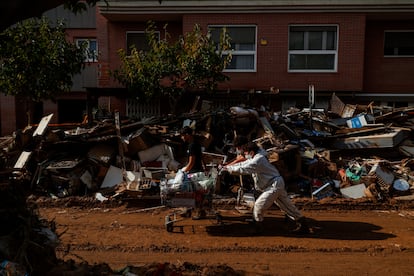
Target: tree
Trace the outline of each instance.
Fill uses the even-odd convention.
[[[193,31],[188,33],[178,41],[179,47],[183,54],[178,56],[178,66],[181,70],[182,74],[181,78],[183,78],[187,87],[194,89],[210,92],[215,90],[218,82],[222,82],[228,80],[227,76],[223,74],[223,71],[231,59],[231,54],[224,56],[223,53],[229,51],[230,47],[230,38],[225,31],[222,34],[221,40],[218,46],[213,40],[212,41],[210,34],[204,35],[198,25],[195,25]]]
[[[57,22],[56,27],[51,27],[49,22],[45,17],[39,20],[29,19],[21,22],[7,29],[0,34],[0,92],[5,94],[24,97],[31,101],[39,101],[49,99],[54,100],[57,95],[70,91],[72,84],[72,78],[75,74],[80,73],[84,65],[84,49],[80,48],[66,40],[66,36],[63,22]]]
[[[220,43],[216,44],[212,39],[209,33],[205,34],[198,25],[195,25],[193,31],[186,34],[174,42],[169,41],[170,38],[165,25],[164,30],[165,34],[163,39],[159,40],[155,32],[156,29],[153,22],[150,22],[146,31],[149,45],[149,50],[145,51],[132,47],[129,54],[123,48],[118,51],[121,61],[121,65],[119,69],[114,70],[111,74],[118,82],[128,88],[131,97],[146,101],[163,96],[167,96],[170,102],[171,111],[175,111],[175,105],[185,91],[198,91],[211,92],[215,90],[218,83],[228,80],[228,77],[222,72],[231,60],[230,43],[230,38],[224,30],[221,35]]]

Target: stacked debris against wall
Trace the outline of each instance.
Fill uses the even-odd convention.
[[[235,135],[245,135],[268,151],[271,162],[278,168],[288,184],[288,189],[292,194],[319,199],[329,196],[352,198],[369,197],[376,200],[383,200],[393,196],[409,194],[413,187],[411,166],[414,147],[411,141],[412,109],[408,108],[393,109],[371,105],[361,106],[344,104],[335,94],[331,97],[330,110],[305,108],[301,110],[293,108],[284,113],[236,106],[228,110],[195,112],[163,118],[149,118],[139,121],[126,120],[120,121],[118,113],[111,119],[97,122],[93,125],[80,125],[74,128],[66,129],[47,125],[54,114],[44,117],[39,124],[16,132],[13,137],[4,137],[2,144],[2,157],[3,171],[9,172],[14,181],[19,181],[33,193],[59,198],[75,195],[80,196],[94,195],[99,192],[101,200],[111,196],[133,195],[137,197],[159,196],[159,183],[161,179],[171,177],[186,160],[185,149],[178,132],[185,124],[193,127],[206,152],[225,155],[229,161],[233,157],[232,142]],[[231,193],[231,188],[238,181],[225,176],[219,183],[216,192],[223,194]],[[390,175],[384,181],[381,172],[386,172]]]

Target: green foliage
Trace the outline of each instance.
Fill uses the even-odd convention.
[[[50,27],[50,23],[44,18],[39,20],[29,19],[21,22],[7,29],[0,34],[0,92],[10,95],[23,96],[35,101],[47,99],[54,99],[58,94],[69,91],[72,86],[72,79],[73,75],[80,73],[84,65],[84,50],[67,41],[63,22],[58,22],[54,28]]]
[[[193,31],[187,34],[179,40],[179,49],[184,53],[178,57],[179,66],[182,70],[183,73],[181,77],[185,82],[187,86],[197,90],[202,89],[208,91],[213,91],[216,87],[218,82],[226,81],[228,77],[222,73],[226,66],[231,61],[231,55],[227,56],[223,58],[223,52],[230,50],[230,44],[228,35],[224,32],[222,36],[220,45],[216,45],[209,35],[203,34],[199,26],[195,24]]]
[[[64,7],[69,10],[70,10],[75,14],[77,14],[87,10],[88,6],[95,6],[97,2],[101,1],[99,0],[65,0],[64,3]],[[101,0],[104,2],[108,5],[107,0]]]
[[[156,33],[156,29],[154,23],[150,22],[146,32],[150,49],[147,51],[139,51],[133,46],[129,56],[123,48],[118,51],[121,61],[121,67],[110,73],[116,80],[129,89],[131,96],[142,100],[146,100],[161,96],[168,96],[171,100],[175,101],[181,96],[184,91],[214,91],[218,83],[227,80],[227,76],[223,74],[223,70],[231,59],[231,54],[226,55],[222,55],[224,51],[230,51],[230,39],[227,34],[223,31],[221,44],[217,45],[213,42],[209,34],[204,34],[198,25],[194,26],[193,31],[188,33],[177,40],[173,42],[169,41],[169,35],[164,26],[164,38],[159,41]]]

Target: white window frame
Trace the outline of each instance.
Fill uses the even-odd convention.
[[[128,54],[130,50],[128,46],[128,34],[145,34],[148,32],[144,31],[127,31],[126,34],[125,39],[125,43],[127,52]],[[154,32],[157,36],[158,34],[158,41],[160,41],[161,34],[160,31],[156,31]],[[136,50],[142,50],[140,49],[136,48],[138,49]]]
[[[290,24],[288,27],[288,72],[296,73],[296,72],[300,73],[304,72],[309,73],[328,73],[337,72],[338,62],[339,33],[339,24]],[[290,27],[336,27],[336,43],[335,50],[328,50],[324,49],[320,50],[290,50]],[[334,55],[334,69],[291,69],[290,62],[290,57],[292,54],[315,55]],[[323,34],[322,43],[323,47],[326,47],[326,43],[327,35],[325,31]],[[307,32],[305,32],[304,43],[306,44],[309,38],[308,35],[310,34]]]
[[[414,54],[410,55],[399,55],[398,53],[396,54],[390,55],[386,55],[385,52],[385,34],[388,33],[405,33],[409,32],[414,34],[414,30],[385,30],[384,33],[384,57],[389,58],[405,58],[410,57],[410,58],[414,57]]]
[[[255,25],[209,25],[208,28],[250,28],[254,27],[255,29],[255,43],[254,50],[237,50],[233,49],[229,51],[224,51],[223,54],[230,54],[231,52],[232,57],[237,56],[253,56],[254,61],[253,62],[253,68],[251,69],[224,69],[223,72],[256,72],[257,68],[257,26]]]
[[[85,50],[84,56],[85,56],[84,62],[98,62],[98,44],[97,39],[93,38],[75,38],[75,43],[77,47],[80,47],[81,43],[87,43],[87,47]],[[90,42],[93,41],[94,41],[96,46],[95,52],[96,53],[91,53],[90,46]]]

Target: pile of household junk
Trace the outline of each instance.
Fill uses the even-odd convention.
[[[236,157],[232,142],[235,136],[242,135],[257,143],[267,151],[269,160],[277,167],[286,181],[288,192],[294,197],[307,197],[318,200],[328,197],[356,198],[367,198],[379,201],[391,198],[409,198],[413,192],[414,145],[411,138],[414,108],[393,108],[385,106],[344,104],[334,93],[331,98],[329,110],[314,108],[291,108],[284,112],[270,111],[263,107],[251,108],[244,106],[234,106],[226,110],[201,109],[176,116],[153,117],[136,120],[122,118],[115,112],[113,117],[87,124],[65,126],[49,124],[53,114],[43,117],[39,123],[17,131],[11,136],[1,138],[1,162],[3,183],[11,179],[32,193],[57,198],[72,196],[94,196],[101,202],[113,197],[143,199],[148,198],[161,199],[160,186],[181,189],[184,185],[177,184],[179,168],[187,162],[186,147],[181,140],[179,130],[184,126],[192,126],[204,150],[206,173],[193,176],[199,187],[212,190],[216,196],[233,196],[242,178],[225,175],[217,175],[215,168],[223,162]],[[249,187],[250,179],[245,179],[244,187]]]

